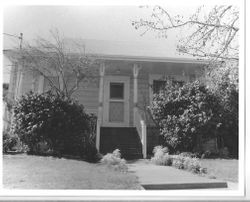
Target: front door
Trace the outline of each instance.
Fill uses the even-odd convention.
[[[104,126],[123,127],[128,127],[129,125],[129,81],[130,81],[129,77],[121,76],[105,76],[104,79],[104,107],[103,120],[103,124]]]

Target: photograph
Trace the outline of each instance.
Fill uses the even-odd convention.
[[[164,197],[168,195],[179,197],[197,196],[220,197],[244,196],[246,189],[245,169],[246,153],[246,119],[245,77],[244,22],[244,0],[225,3],[221,1],[196,1],[192,3],[161,1],[132,4],[43,4],[5,5],[3,9],[2,32],[2,121],[2,196],[38,196],[69,195],[101,197],[103,194],[148,197]]]

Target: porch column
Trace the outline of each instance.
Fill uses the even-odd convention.
[[[105,64],[103,61],[100,65],[100,69],[99,73],[100,77],[99,86],[99,98],[98,115],[97,119],[96,136],[96,147],[99,152],[100,148],[100,128],[102,123],[103,111],[103,97],[104,81],[105,68]]]
[[[134,105],[133,109],[134,117],[133,115],[134,119],[134,126],[136,121],[135,119],[136,115],[135,117],[136,114],[138,101],[138,79],[139,69],[138,64],[134,64],[133,66],[133,70],[134,86],[133,84],[134,88],[133,101]]]
[[[16,94],[18,98],[20,98],[23,92],[23,81],[24,73],[23,68],[20,68],[19,76],[17,86],[17,94]]]
[[[43,93],[44,89],[44,77],[45,76],[41,75],[39,77],[38,89],[38,93],[40,94]]]

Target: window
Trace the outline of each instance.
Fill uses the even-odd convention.
[[[184,85],[184,81],[182,81],[172,80],[172,84],[176,86],[176,85],[180,86],[180,87]]]
[[[156,94],[160,92],[160,90],[164,88],[166,84],[166,81],[162,80],[153,80],[153,87],[152,85],[153,90],[153,94]]]
[[[110,83],[110,99],[124,99],[124,83]]]

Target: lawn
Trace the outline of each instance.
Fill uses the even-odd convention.
[[[201,166],[205,168],[207,168],[208,173],[207,176],[211,178],[222,179],[227,181],[238,182],[238,160],[232,159],[201,159]]]
[[[93,164],[78,160],[60,159],[58,158],[48,157],[30,156],[22,154],[23,155],[3,155],[3,184],[4,188],[27,189],[141,189],[136,176],[130,173],[123,173],[109,168],[104,165],[98,164]]]

